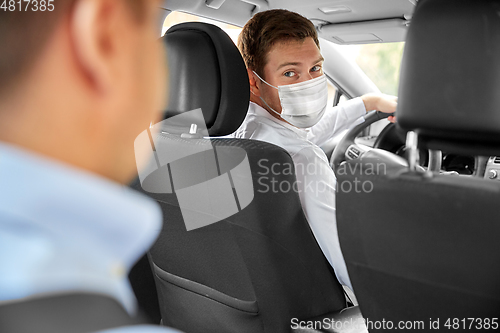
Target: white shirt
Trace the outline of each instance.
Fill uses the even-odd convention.
[[[295,166],[297,185],[293,187],[299,194],[303,210],[315,237],[327,259],[332,266],[340,283],[352,288],[340,247],[337,230],[335,201],[336,179],[335,175],[324,152],[317,146],[323,144],[343,130],[348,128],[367,112],[361,98],[355,98],[336,107],[327,109],[322,119],[314,126],[308,129],[300,129],[273,117],[264,109],[251,101],[247,115],[239,129],[230,136],[234,137],[259,140],[268,142],[284,148],[291,156]]]

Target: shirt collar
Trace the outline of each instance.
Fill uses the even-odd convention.
[[[138,250],[147,249],[156,236],[160,228],[160,212],[155,202],[128,188],[101,177],[43,157],[0,143],[0,213],[19,217],[33,225],[48,229],[62,237],[74,237],[76,241],[83,235],[92,235],[93,240],[112,254],[128,260],[136,260]],[[113,233],[113,239],[108,238],[109,233]]]
[[[6,266],[19,267],[19,272],[23,272],[35,264],[51,266],[50,261],[70,267],[74,267],[79,259],[91,266],[90,269],[117,269],[117,279],[125,278],[132,265],[147,251],[158,235],[161,225],[161,212],[156,202],[135,191],[96,175],[5,144],[0,143],[0,236],[6,235],[8,241],[0,245],[1,252],[8,253],[1,261],[6,260]],[[43,240],[39,247],[20,248],[19,242],[30,238]],[[74,258],[75,264],[58,258],[64,256],[64,249],[82,258]],[[42,259],[33,262],[42,249],[52,249]],[[7,242],[13,237],[22,237],[17,241]],[[39,271],[47,272],[47,268],[41,267]],[[17,273],[11,271],[12,279]],[[79,268],[68,268],[74,271]]]
[[[265,109],[259,105],[253,102],[250,102],[250,105],[248,113],[250,114],[254,114],[261,117],[265,117],[267,119],[280,126],[292,131],[302,138],[307,138],[308,130],[295,127],[288,123],[284,121],[278,119],[274,117]]]

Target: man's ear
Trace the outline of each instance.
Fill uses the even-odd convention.
[[[247,68],[247,72],[249,79],[251,94],[257,97],[261,97],[259,96],[261,95],[259,86],[260,86],[258,78],[257,78],[252,69]]]
[[[118,8],[117,1],[103,0],[77,0],[73,9],[71,17],[70,33],[78,67],[82,72],[87,82],[92,88],[99,92],[103,92],[112,87],[113,79],[113,66],[112,62],[113,54],[116,50],[116,42],[114,34]]]

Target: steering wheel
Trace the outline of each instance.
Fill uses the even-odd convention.
[[[361,147],[355,143],[355,138],[370,125],[394,114],[384,113],[373,111],[364,115],[364,121],[350,129],[341,140],[333,151],[330,161],[330,165],[335,173],[341,163],[346,160],[346,155],[351,159],[358,158],[369,149]],[[405,156],[405,140],[397,130],[395,124],[390,123],[380,133],[376,140],[373,148],[379,148],[388,152],[379,158],[392,159],[391,155]],[[421,150],[419,154],[420,156],[420,161],[426,168],[421,170],[429,170],[435,172],[443,172],[441,169],[442,165],[443,155],[441,151],[431,150]],[[476,157],[474,168],[474,176],[483,177],[486,166],[486,161],[482,161]],[[457,172],[451,171],[452,174],[458,174]]]
[[[335,148],[331,157],[330,161],[330,165],[335,172],[343,161],[345,161],[346,153],[350,157],[354,159],[359,157],[365,151],[354,142],[354,141],[358,134],[368,127],[372,124],[378,121],[386,118],[390,116],[394,115],[394,113],[385,113],[377,111],[373,111],[368,113],[364,117],[364,121],[350,129],[341,140]]]
[[[355,138],[364,130],[372,124],[393,114],[384,113],[373,111],[364,115],[364,122],[358,124],[348,131],[335,148],[330,159],[330,165],[336,173],[341,163],[346,160],[346,155],[351,159],[359,158],[362,154],[370,150],[359,146],[355,143]],[[393,160],[392,156],[399,156],[404,157],[406,153],[405,140],[402,133],[397,130],[395,124],[390,123],[381,131],[374,144],[373,148],[377,148],[387,152],[382,155],[378,153],[379,158]],[[443,162],[443,152],[436,150],[420,150],[419,155],[420,155],[421,169],[436,172],[452,174],[458,174],[458,171],[443,171],[447,169]],[[472,176],[482,178],[483,179],[489,157],[475,156]],[[442,165],[446,168],[442,170]]]

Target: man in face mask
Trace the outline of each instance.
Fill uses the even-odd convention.
[[[251,94],[249,111],[242,125],[232,136],[266,141],[280,146],[289,152],[295,165],[297,183],[294,188],[298,191],[304,212],[314,234],[324,254],[334,269],[340,283],[352,288],[340,247],[338,238],[335,211],[335,193],[336,179],[325,153],[318,147],[347,128],[368,111],[375,110],[391,113],[397,109],[396,97],[379,94],[371,94],[353,99],[337,107],[327,108],[328,93],[326,77],[323,72],[323,58],[320,52],[319,42],[316,30],[310,21],[298,14],[285,10],[271,10],[256,14],[244,27],[239,37],[238,46],[246,63],[250,84]],[[393,116],[388,119],[394,121]]]

